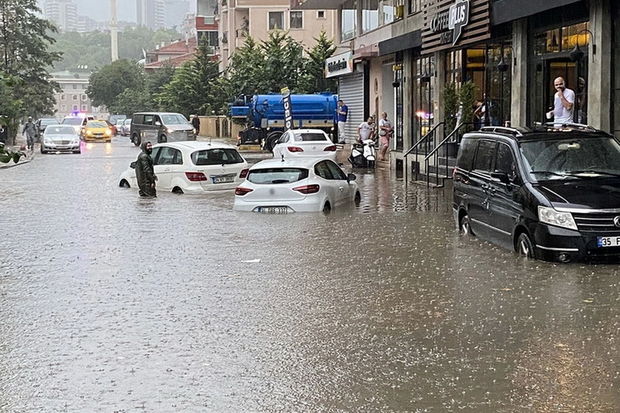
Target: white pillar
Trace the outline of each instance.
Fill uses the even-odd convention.
[[[522,19],[513,23],[512,48],[513,61],[510,63],[512,70],[511,105],[511,126],[527,126],[527,100],[528,78],[528,42],[527,19]]]
[[[613,40],[611,35],[612,31],[612,24],[609,0],[590,0],[590,28],[594,35],[590,43],[590,50],[588,56],[588,71],[589,71],[587,88],[588,106],[588,124],[598,129],[611,132],[611,76],[613,69],[611,65],[611,57]]]
[[[117,13],[117,4],[116,0],[110,0],[111,4],[111,21],[110,25],[111,41],[111,58],[112,62],[119,60],[118,51],[118,36]]]

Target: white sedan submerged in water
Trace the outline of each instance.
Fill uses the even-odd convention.
[[[195,141],[186,141],[157,144],[153,146],[153,151],[151,155],[154,165],[154,171],[157,178],[156,187],[158,191],[168,191],[179,193],[197,194],[212,190],[233,189],[246,177],[248,170],[248,164],[233,145]],[[137,187],[135,170],[131,166],[119,177],[119,187]]]

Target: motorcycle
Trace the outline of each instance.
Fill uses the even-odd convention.
[[[348,159],[354,168],[374,168],[376,161],[376,151],[375,144],[374,140],[370,139],[362,140],[362,143],[354,143],[352,146],[352,150],[350,155]]]

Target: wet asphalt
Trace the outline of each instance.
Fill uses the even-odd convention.
[[[560,264],[530,261],[482,241],[459,236],[452,221],[449,191],[404,184],[386,170],[356,171],[363,198],[360,206],[324,214],[264,215],[232,212],[233,192],[191,196],[160,193],[157,199],[140,199],[135,190],[118,188],[118,176],[139,153],[125,137],[108,144],[87,144],[80,155],[39,155],[29,164],[0,171],[0,412],[615,412],[620,411],[620,286],[618,265]]]

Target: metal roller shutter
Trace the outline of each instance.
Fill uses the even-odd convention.
[[[348,107],[348,116],[346,126],[346,142],[351,143],[355,141],[357,137],[357,128],[364,120],[364,73],[355,73],[350,75],[340,77],[338,95]]]

